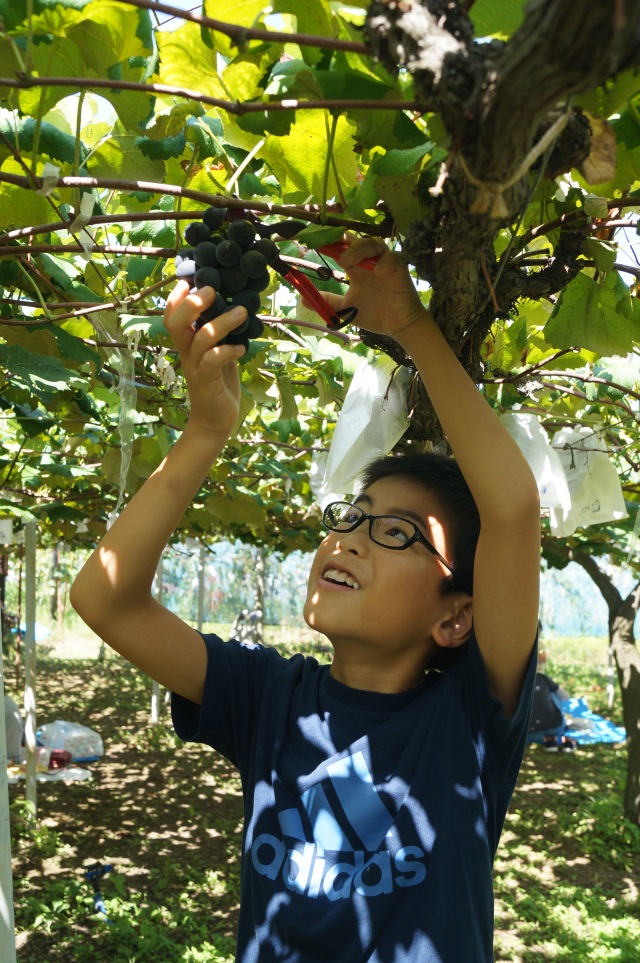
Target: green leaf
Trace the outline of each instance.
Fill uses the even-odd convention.
[[[544,331],[546,341],[558,348],[582,347],[605,357],[613,355],[625,355],[632,350],[637,336],[634,323],[630,296],[628,289],[617,272],[611,272],[601,284],[581,272],[563,291]]]
[[[601,242],[593,238],[587,238],[583,244],[583,254],[587,257],[593,259],[597,268],[601,273],[605,274],[613,270],[617,252],[614,247],[604,242]]]
[[[305,246],[312,248],[317,249],[327,244],[342,240],[344,233],[344,229],[340,227],[323,226],[313,224],[303,229],[296,237],[296,241]]]
[[[408,150],[391,150],[376,158],[372,165],[375,174],[383,176],[405,176],[415,171],[416,167],[425,155],[431,151],[435,145],[431,142],[426,141]]]
[[[523,22],[527,0],[477,0],[472,4],[469,15],[474,25],[476,38],[492,37],[497,37],[501,39],[508,39]]]
[[[336,26],[329,4],[323,0],[315,0],[311,3],[300,2],[300,0],[276,0],[273,6],[274,12],[281,14],[291,14],[295,19],[294,31],[299,33],[317,36],[333,36],[336,31]],[[301,50],[303,58],[311,64],[316,64],[323,58],[322,49],[305,46]]]
[[[84,344],[82,340],[55,324],[31,325],[27,328],[7,328],[3,330],[3,335],[8,343],[18,344],[34,354],[53,355],[64,361],[73,363],[73,367],[78,368],[87,363],[91,365],[96,373],[102,368],[102,360],[98,352]]]
[[[640,86],[637,72],[633,70],[619,75],[606,81],[604,85],[591,92],[580,95],[576,98],[576,103],[591,114],[601,118],[610,118],[614,115],[619,113],[640,90]]]
[[[100,303],[103,299],[84,284],[76,279],[81,277],[80,271],[69,261],[57,255],[49,254],[42,254],[38,256],[46,275],[65,292],[73,295],[78,300]]]
[[[148,257],[134,255],[129,258],[127,262],[127,279],[129,283],[138,284],[155,274],[159,280],[161,273],[158,266],[165,262],[159,259],[155,259]]]
[[[198,159],[201,163],[204,159],[224,157],[225,153],[222,141],[224,134],[222,124],[218,118],[203,116],[195,117],[191,116],[187,120],[185,134],[187,141],[196,145],[198,149]]]
[[[32,118],[18,120],[13,113],[5,110],[0,110],[0,134],[14,149],[23,152],[31,152],[34,147],[34,139],[37,131],[38,137],[38,148],[40,152],[57,161],[71,165],[75,162],[76,142],[75,137],[65,134],[49,123],[43,122],[38,126]],[[83,163],[89,151],[80,143],[79,150],[79,159]],[[1,149],[3,155],[7,156],[8,150],[2,142]]]
[[[18,345],[0,345],[0,365],[17,376],[22,378],[29,385],[43,385],[48,388],[65,389],[73,379],[73,373],[68,371],[59,359],[31,353]]]
[[[138,139],[134,134],[123,134],[114,136],[101,144],[91,155],[87,165],[90,176],[135,181],[142,181],[161,182],[164,178],[164,166],[162,161],[145,157],[137,147]]]
[[[122,330],[125,334],[130,334],[136,331],[141,331],[148,339],[166,339],[168,335],[161,316],[154,316],[146,317],[138,315],[134,315],[122,314],[120,318]]]
[[[291,377],[285,373],[278,373],[276,376],[276,382],[280,398],[279,418],[284,419],[294,419],[298,417],[298,407],[291,383]]]
[[[153,160],[165,160],[171,157],[178,157],[183,154],[186,143],[186,139],[183,132],[175,136],[170,136],[160,140],[144,137],[140,137],[135,140],[133,146],[141,151],[143,155]]]
[[[13,30],[27,18],[27,0],[0,0],[0,17],[4,24],[4,28],[9,32]]]
[[[294,110],[283,110],[271,111],[265,110],[263,111],[255,111],[239,116],[236,120],[237,125],[243,130],[256,135],[269,134],[275,137],[285,137],[290,135],[292,126],[295,122],[296,114]]]
[[[516,319],[504,324],[490,340],[491,351],[486,358],[492,368],[505,372],[510,372],[522,367],[527,348],[527,327],[525,315],[520,315]]]
[[[155,247],[174,247],[176,242],[176,221],[148,221],[132,222],[129,232],[131,244],[138,245],[149,244]]]

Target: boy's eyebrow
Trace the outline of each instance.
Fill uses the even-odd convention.
[[[409,519],[415,522],[425,533],[427,530],[424,519],[418,513],[406,508],[391,506],[384,514],[392,515]],[[368,495],[363,494],[354,499],[354,504],[357,505],[364,501],[370,508],[373,502]]]

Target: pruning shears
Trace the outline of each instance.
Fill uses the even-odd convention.
[[[293,265],[285,262],[281,257],[273,265],[274,269],[292,285],[313,308],[316,312],[325,322],[330,329],[337,330],[354,321],[358,312],[357,307],[353,306],[336,311],[329,303],[309,277]],[[348,249],[349,245],[345,242],[336,242],[320,247],[318,253],[338,261],[342,253]],[[356,266],[364,269],[373,270],[380,256],[365,259]]]

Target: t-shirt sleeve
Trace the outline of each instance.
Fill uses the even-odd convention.
[[[233,640],[225,643],[218,635],[203,635],[207,651],[207,666],[202,704],[198,705],[172,692],[172,720],[177,735],[184,741],[202,742],[213,747],[238,767],[248,750],[260,710],[262,696],[269,678],[288,662],[273,649],[257,646],[249,646]]]
[[[454,688],[472,727],[478,752],[482,754],[494,785],[507,784],[516,778],[521,761],[530,719],[537,663],[537,637],[534,643],[524,677],[516,710],[509,718],[504,717],[504,704],[491,694],[484,664],[475,636],[471,635],[464,657],[451,669]]]

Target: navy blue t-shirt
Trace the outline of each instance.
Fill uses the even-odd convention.
[[[492,863],[526,743],[536,663],[533,653],[517,710],[511,719],[503,719],[501,703],[489,694],[482,658],[473,637],[456,666],[444,672],[428,672],[419,687],[397,695],[354,690],[332,679],[328,667],[300,655],[285,660],[274,649],[247,646],[205,635],[208,664],[202,707],[174,694],[172,707],[175,730],[182,739],[209,743],[241,770],[245,816],[237,963],[483,963],[493,960],[493,920]]]

